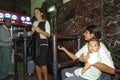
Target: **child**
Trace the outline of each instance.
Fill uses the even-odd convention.
[[[98,51],[100,47],[100,43],[98,39],[91,39],[88,43],[88,49],[89,51],[87,55],[85,56],[88,56],[89,57],[87,62],[86,62],[84,67],[82,68],[77,69],[72,73],[67,72],[65,73],[66,77],[76,76],[80,76],[86,79],[91,80],[96,80],[100,77],[101,73],[101,71],[91,65],[97,63],[95,62],[100,62],[101,61],[99,55]],[[83,54],[85,55],[85,53]]]

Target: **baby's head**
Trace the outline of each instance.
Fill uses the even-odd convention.
[[[88,49],[90,53],[97,52],[98,52],[98,51],[100,47],[100,41],[97,39],[91,39],[88,43]]]

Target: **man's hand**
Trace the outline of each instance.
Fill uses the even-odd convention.
[[[19,38],[17,34],[13,34],[13,39],[15,39]]]

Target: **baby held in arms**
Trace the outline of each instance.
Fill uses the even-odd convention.
[[[76,76],[80,76],[86,79],[92,80],[96,80],[100,77],[101,73],[101,71],[94,67],[92,65],[96,63],[97,62],[101,62],[101,61],[98,50],[99,50],[100,46],[100,43],[98,39],[91,39],[88,43],[88,51],[89,49],[88,53],[82,53],[86,56],[88,56],[88,61],[86,62],[84,67],[82,68],[77,69],[72,73],[67,72],[65,73],[66,77]],[[81,62],[81,59],[80,60]]]

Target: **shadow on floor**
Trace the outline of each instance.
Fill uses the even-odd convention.
[[[25,80],[37,80],[37,78],[36,74],[31,74],[33,75],[27,75],[27,78]],[[9,76],[5,79],[3,80],[14,80],[14,75],[11,75]],[[53,80],[53,78],[52,74],[49,74],[48,76],[48,80]],[[23,76],[19,76],[17,80],[24,80],[24,79]],[[59,80],[59,79],[58,78],[58,80]]]

